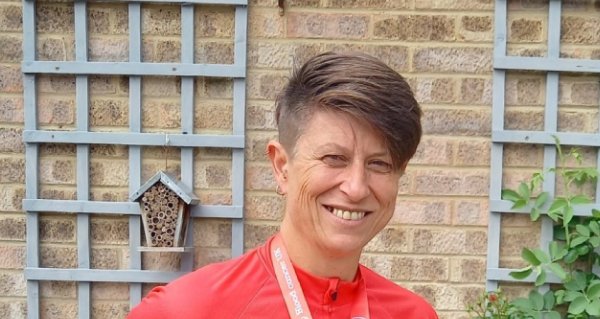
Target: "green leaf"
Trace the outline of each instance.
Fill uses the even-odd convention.
[[[536,278],[535,282],[535,286],[540,286],[546,283],[546,281],[547,275],[545,270],[544,269],[540,269],[540,271]]]
[[[531,210],[530,215],[530,220],[533,221],[537,221],[539,218],[541,214],[541,210],[537,207],[533,207]]]
[[[574,216],[574,211],[573,207],[569,205],[570,206],[565,207],[562,218],[563,218],[563,227],[566,227],[570,223]]]
[[[587,295],[589,299],[593,299],[600,298],[600,282],[596,282],[589,285],[587,291]]]
[[[565,302],[565,295],[566,291],[564,290],[558,290],[555,292],[556,300],[557,304],[561,305],[562,304]]]
[[[523,199],[529,199],[531,195],[529,186],[524,182],[521,182],[518,188],[518,193],[521,197]]]
[[[580,245],[585,242],[588,241],[589,237],[584,237],[580,236],[573,239],[570,244],[572,248]]]
[[[600,226],[598,222],[593,220],[589,223],[589,227],[592,232],[597,235],[600,235]]]
[[[567,251],[564,247],[564,245],[556,241],[551,241],[549,245],[549,249],[550,257],[552,261],[560,260],[561,259],[566,255]]]
[[[507,200],[513,202],[513,203],[517,201],[522,199],[522,198],[516,191],[509,189],[503,189],[501,193],[501,197],[503,200]]]
[[[592,216],[597,219],[600,219],[600,210],[594,209],[592,209]]]
[[[571,302],[577,298],[583,296],[583,294],[582,293],[578,291],[573,291],[569,290],[565,292],[564,301],[569,302]]]
[[[546,310],[550,310],[554,308],[555,304],[555,299],[554,292],[550,290],[551,291],[547,291],[543,296],[544,302],[544,309]]]
[[[589,239],[590,244],[595,248],[599,247],[600,245],[600,237],[596,236],[594,236]]]
[[[547,266],[549,270],[563,281],[567,278],[567,274],[560,264],[556,263],[552,263]]]
[[[501,193],[501,197],[503,200],[507,200],[513,202],[515,202],[522,199],[522,198],[516,191],[509,189],[503,189]]]
[[[570,201],[572,205],[576,205],[587,204],[591,202],[590,198],[588,196],[584,195],[576,195],[571,198]]]
[[[559,312],[555,311],[551,311],[547,313],[546,314],[546,319],[561,319],[561,316]]]
[[[525,298],[520,297],[513,300],[511,303],[513,305],[518,309],[522,311],[527,311],[532,309],[532,306],[530,300]]]
[[[590,249],[588,245],[581,245],[576,248],[576,250],[579,256],[583,256],[587,255],[590,251]]]
[[[512,206],[511,209],[519,209],[524,208],[527,204],[527,200],[523,199],[518,199],[520,200],[515,201]]]
[[[548,211],[549,215],[551,212],[556,213],[560,213],[567,205],[567,201],[563,198],[556,198],[552,203]]]
[[[580,296],[578,297],[572,301],[568,309],[568,313],[571,314],[580,314],[584,312],[588,306],[588,304],[589,304],[587,300],[584,296]]]
[[[576,225],[576,230],[581,236],[588,237],[590,236],[590,229],[587,227],[583,225],[579,224]]]
[[[537,257],[535,253],[531,250],[527,248],[523,248],[522,251],[522,255],[521,253],[522,258],[530,264],[534,266],[537,266],[541,264],[541,262]]]
[[[534,205],[535,208],[540,208],[545,204],[548,199],[549,195],[548,192],[543,192],[539,194],[539,195],[536,199]]]
[[[550,262],[550,258],[547,253],[542,250],[538,248],[531,249],[531,251],[535,256],[538,261],[541,261],[539,262],[545,264]]]
[[[576,271],[573,276],[573,277],[577,284],[579,288],[578,290],[579,290],[583,291],[587,285],[587,273],[582,271]]]
[[[531,266],[524,268],[519,270],[510,272],[509,275],[515,279],[520,280],[522,280],[526,278],[531,274],[533,270],[532,270]]]
[[[595,299],[597,300],[593,300],[591,303],[590,302],[586,308],[586,311],[589,315],[594,316],[600,316],[600,299]]]
[[[529,299],[534,310],[541,311],[543,308],[544,304],[544,300],[542,295],[536,290],[532,290],[529,294]]]
[[[568,252],[563,259],[565,263],[570,264],[574,263],[577,259],[579,256],[578,252],[575,250],[569,250]]]

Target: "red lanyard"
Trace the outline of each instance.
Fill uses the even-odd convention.
[[[291,319],[312,319],[308,305],[292,264],[290,260],[285,247],[279,235],[276,235],[271,244],[271,257],[275,273]],[[355,301],[352,306],[351,313],[351,319],[369,319],[368,301],[366,291],[363,280],[363,286],[359,288],[359,292],[356,297]]]

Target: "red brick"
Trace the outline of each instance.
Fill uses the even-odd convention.
[[[25,162],[23,158],[0,158],[0,183],[18,183],[25,184]]]
[[[225,103],[219,102],[213,102],[215,103],[199,101],[196,104],[194,112],[194,119],[195,127],[201,130],[213,131],[224,131],[228,133],[232,132],[233,122],[233,110],[230,102]]]
[[[257,195],[247,192],[245,196],[245,218],[248,220],[259,220],[280,221],[283,217],[285,199],[282,197],[273,193],[272,195]]]
[[[416,84],[414,90],[416,99],[421,103],[450,103],[455,101],[455,84],[453,79],[427,78],[420,77],[415,80]]]
[[[76,298],[77,294],[77,285],[75,282],[59,281],[41,281],[40,284],[40,294],[42,297],[53,298]]]
[[[0,152],[5,153],[24,153],[24,144],[22,141],[22,130],[13,128],[0,128],[0,140],[2,140],[2,143],[0,143]]]
[[[457,145],[456,159],[455,163],[460,166],[489,166],[490,162],[490,158],[491,146],[489,140],[475,140],[465,139],[459,141]]]
[[[0,25],[2,25],[2,30],[6,32],[18,32],[22,31],[22,7],[19,5],[14,5],[6,4],[1,6],[0,7]]]
[[[8,271],[0,273],[0,296],[7,297],[26,297],[26,281],[24,275],[22,271]]]
[[[326,14],[289,12],[291,13],[286,14],[287,20],[287,38],[323,38],[346,39],[359,39],[366,38],[368,34],[369,20],[369,16],[356,14],[351,15],[341,14]]]
[[[280,38],[284,37],[284,30],[285,16],[281,16],[271,11],[259,11],[252,7],[250,7],[248,19],[248,36],[250,39],[263,38]]]
[[[195,52],[194,55],[195,59],[194,62],[197,63],[222,64],[234,64],[234,46],[233,42],[229,43],[213,42],[202,42],[196,42]]]
[[[474,78],[465,78],[461,80],[460,88],[460,92],[458,102],[468,105],[478,104],[483,105],[491,105],[492,97],[492,82],[490,79]]]
[[[510,24],[509,41],[513,42],[524,43],[537,43],[542,41],[543,29],[543,22],[540,20],[522,18],[511,21]]]
[[[483,196],[487,195],[489,186],[489,172],[485,170],[453,171],[433,170],[430,169],[417,172],[415,190],[417,194],[441,196],[439,195],[460,195]]]
[[[91,311],[93,318],[101,319],[124,318],[126,317],[130,310],[129,302],[115,302],[114,300],[109,302],[100,302],[92,299]]]
[[[201,248],[196,248],[194,252],[195,268],[199,268],[206,265],[213,263],[220,262],[228,260],[232,258],[231,253],[231,248],[215,248],[199,247]]]
[[[124,62],[129,61],[129,44],[127,38],[119,38],[113,37],[109,38],[101,37],[90,37],[89,42],[89,61],[116,62]]]
[[[91,291],[92,299],[97,301],[108,300],[128,300],[129,296],[129,285],[126,283],[97,282],[92,285]]]
[[[74,185],[76,176],[76,164],[74,160],[58,159],[42,159],[39,166],[40,180],[42,183],[64,185]]]
[[[409,257],[400,256],[394,257],[391,264],[390,279],[395,280],[426,281],[447,281],[449,276],[449,264],[447,258],[431,257]]]
[[[397,201],[394,215],[389,224],[414,225],[422,224],[427,225],[449,225],[451,222],[451,207],[450,203],[446,201],[432,200],[423,201],[404,199],[402,198]]]
[[[479,10],[483,10],[492,11],[494,7],[494,0],[479,0],[475,1],[471,0],[420,0],[415,2],[415,9],[439,9],[458,10],[462,11]]]
[[[492,67],[492,53],[490,49],[486,48],[477,48],[473,47],[465,48],[433,48],[429,47],[425,48],[416,49],[414,54],[413,61],[415,70],[421,72],[450,73],[486,73],[491,71]]]
[[[336,8],[350,8],[375,9],[409,9],[410,5],[409,1],[405,0],[332,0],[325,4],[327,7]]]
[[[279,230],[279,226],[270,224],[262,223],[245,222],[244,227],[244,233],[245,239],[244,247],[247,249],[251,249],[263,244],[267,239],[273,235]]]
[[[23,269],[25,266],[26,255],[26,251],[24,246],[10,246],[3,244],[3,246],[0,246],[0,256],[3,256],[0,260],[0,269]]]
[[[402,16],[388,16],[378,17],[379,20],[374,22],[374,29],[373,33],[375,38],[403,40],[410,41],[451,41],[455,39],[455,22],[453,17],[437,15],[436,16],[418,15],[404,15]]]
[[[128,105],[126,100],[116,99],[94,99],[90,101],[90,126],[126,126],[129,122],[129,110],[127,106]]]
[[[232,38],[234,29],[234,6],[195,6],[195,33],[196,37]]]
[[[23,100],[22,96],[0,96],[0,123],[23,123],[24,119]]]
[[[181,29],[180,20],[181,22],[180,9],[178,6],[152,6],[144,8],[142,11],[142,33],[144,34],[159,35],[164,36],[181,34]]]
[[[382,230],[365,246],[364,251],[371,253],[384,253],[388,254],[405,253],[410,251],[411,243],[411,233],[402,227],[394,227],[393,225],[386,227]]]
[[[600,43],[600,21],[597,17],[575,16],[565,16],[563,15],[561,19],[561,41],[564,43],[596,45]]]
[[[5,35],[0,35],[0,43],[2,43],[2,46],[0,46],[0,62],[16,63],[22,61],[22,41],[20,37]]]
[[[72,4],[65,3],[63,4],[43,4],[36,6],[36,11],[37,31],[43,33],[74,34],[74,10]]]
[[[91,5],[88,9],[88,32],[91,34],[110,34],[111,29],[110,26],[111,23],[110,18],[111,14],[109,8],[98,8]]]
[[[23,89],[22,74],[19,66],[13,65],[0,65],[0,92],[7,93],[21,93]]]
[[[196,220],[193,227],[194,237],[194,247],[200,247],[223,248],[231,247],[231,222],[227,220]]]
[[[422,122],[423,130],[426,134],[453,135],[454,136],[489,136],[491,131],[491,120],[489,110],[465,109],[425,109]]]
[[[488,221],[489,207],[487,201],[479,200],[457,200],[455,203],[455,207],[454,211],[453,222],[454,225],[459,225],[486,226]]]
[[[246,190],[261,190],[272,191],[274,192],[276,184],[274,178],[272,174],[272,170],[270,166],[262,165],[256,165],[250,164],[246,166],[246,175],[245,179],[246,183]]]
[[[40,124],[53,124],[58,125],[61,127],[64,125],[71,126],[75,124],[75,96],[65,96],[63,97],[58,97],[54,98],[48,97],[40,99],[38,109],[38,120]]]

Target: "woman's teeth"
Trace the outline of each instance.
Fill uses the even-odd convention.
[[[347,220],[359,220],[365,217],[365,212],[355,212],[337,209],[333,208],[332,213],[339,218]]]

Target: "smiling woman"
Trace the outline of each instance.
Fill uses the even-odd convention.
[[[409,160],[415,152],[421,136],[420,109],[403,77],[375,58],[362,54],[323,53],[311,59],[295,72],[278,100],[276,112],[280,139],[268,142],[267,151],[278,186],[278,193],[285,196],[285,212],[280,231],[263,245],[236,259],[202,268],[163,287],[155,288],[128,317],[132,318],[256,318],[260,317],[289,318],[437,318],[435,311],[421,298],[359,264],[362,248],[388,223],[394,212],[399,180]]]

